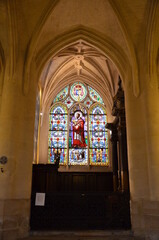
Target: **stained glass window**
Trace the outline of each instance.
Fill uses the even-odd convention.
[[[79,82],[77,82],[73,84],[70,89],[70,94],[72,98],[76,101],[81,101],[85,98],[87,94],[87,90],[85,86],[83,86],[85,85]]]
[[[107,118],[105,110],[102,106],[98,105],[94,105],[96,106],[92,107],[89,115],[89,131],[90,151],[90,165],[108,165],[109,161],[108,160],[108,134],[106,128],[105,130],[105,126],[107,122]]]
[[[100,96],[93,88],[89,87],[88,86],[90,97],[91,97],[93,101],[98,102],[102,104],[104,104],[104,103],[101,97]]]
[[[48,153],[49,162],[54,164],[54,160],[55,152],[58,150],[56,149],[60,149],[60,163],[62,164],[66,164],[67,160],[67,109],[65,106],[57,105],[51,108],[49,119],[49,127],[48,146],[49,146]]]
[[[87,97],[85,101],[84,100],[84,104],[88,107],[86,108],[90,108],[90,107],[92,104],[93,102],[90,100],[91,99]]]
[[[61,93],[58,93],[53,102],[53,103],[64,100],[68,94],[68,86],[66,87],[61,91],[59,92]]]
[[[88,164],[88,155],[87,151],[88,146],[87,135],[87,112],[84,107],[83,107],[78,104],[71,109],[70,116],[69,135],[69,164],[72,165],[83,165]]]
[[[89,166],[87,165],[98,166],[109,166],[108,149],[108,133],[105,127],[107,120],[106,110],[104,106],[104,102],[100,96],[94,89],[90,87],[85,84],[79,82],[75,82],[74,84],[68,86],[58,93],[54,100],[50,111],[49,120],[48,154],[49,163],[54,163],[54,157],[57,149],[60,149],[60,164],[72,166],[73,165],[82,165]]]
[[[73,105],[74,101],[70,98],[72,97],[68,97],[64,102],[67,106],[69,108]]]

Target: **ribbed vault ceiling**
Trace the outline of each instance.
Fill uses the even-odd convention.
[[[96,90],[100,94],[103,99],[107,109],[108,114],[111,114],[112,105],[113,101],[113,97],[116,93],[118,80],[119,76],[118,71],[114,64],[99,50],[83,41],[79,39],[79,41],[62,49],[54,56],[48,61],[41,75],[40,80],[40,84],[42,88],[43,92],[42,97],[42,111],[45,111],[50,105],[57,93],[64,87],[73,82],[78,81],[84,82],[88,84]]]

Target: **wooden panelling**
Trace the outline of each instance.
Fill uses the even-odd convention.
[[[113,193],[113,177],[111,172],[103,173],[93,173],[71,172],[58,173],[53,165],[34,165],[33,168],[32,199],[31,204],[31,229],[36,230],[73,229],[96,229],[119,228],[130,228],[129,202],[129,198],[128,194],[120,193]],[[45,206],[35,206],[35,198],[37,192],[42,192],[46,193]]]
[[[100,191],[104,192],[113,191],[113,177],[112,172],[107,172],[103,173],[97,172],[92,173],[86,172],[87,173],[67,172],[56,172],[54,166],[52,165],[42,165],[38,164],[40,165],[33,165],[33,177],[32,192],[36,192],[38,191],[47,193],[62,192],[76,192],[80,191],[85,192],[96,192]]]

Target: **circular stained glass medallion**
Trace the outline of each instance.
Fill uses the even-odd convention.
[[[85,86],[81,83],[79,82],[77,82],[73,84],[70,89],[70,94],[72,98],[76,101],[81,101],[85,98],[87,94],[87,90]]]

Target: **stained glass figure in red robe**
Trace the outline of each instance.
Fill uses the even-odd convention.
[[[86,147],[86,145],[84,135],[84,123],[85,123],[83,118],[82,117],[82,112],[80,111],[76,111],[74,115],[74,119],[72,120],[73,126],[72,125],[73,133],[73,147]]]

